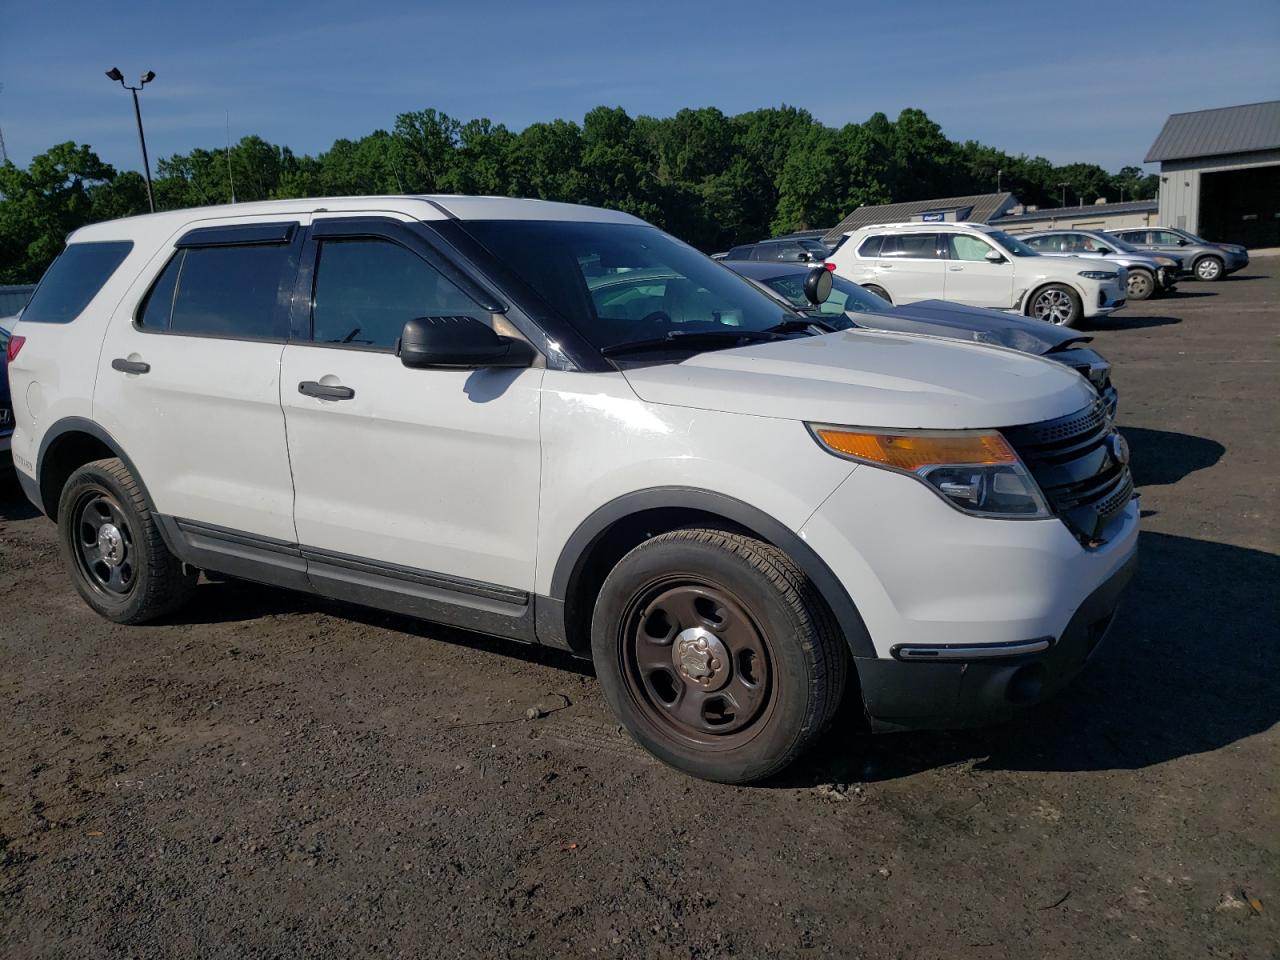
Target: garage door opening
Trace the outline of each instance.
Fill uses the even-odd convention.
[[[1201,174],[1199,234],[1209,241],[1239,243],[1251,248],[1280,246],[1280,164],[1258,168]]]

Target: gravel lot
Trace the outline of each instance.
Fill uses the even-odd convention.
[[[1276,957],[1280,934],[1280,523],[1278,505],[1280,259],[1264,259],[1222,284],[1186,283],[1175,298],[1134,305],[1098,328],[1095,342],[1113,361],[1145,512],[1141,566],[1111,637],[1089,669],[1060,697],[1009,725],[977,732],[861,738],[845,723],[781,783],[740,790],[694,781],[648,759],[613,723],[587,666],[560,655],[239,583],[202,583],[194,605],[166,625],[124,629],[99,620],[80,601],[59,567],[52,524],[32,512],[12,482],[0,488],[0,946],[7,957],[814,957]],[[531,705],[555,712],[528,721]]]

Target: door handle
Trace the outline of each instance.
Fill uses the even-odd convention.
[[[144,374],[149,372],[150,368],[150,364],[142,361],[135,361],[122,358],[117,358],[112,360],[111,365],[112,369],[121,372],[132,374]]]
[[[347,386],[322,384],[316,381],[303,381],[298,384],[298,390],[301,394],[327,400],[345,400],[354,398],[355,392],[353,388]]]
[[[964,266],[949,266],[948,269],[953,272],[960,272],[964,270]]]

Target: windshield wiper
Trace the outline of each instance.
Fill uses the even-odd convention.
[[[767,328],[767,332],[781,333],[802,332],[811,327],[816,327],[825,332],[836,332],[837,328],[822,320],[814,318],[799,319],[788,318],[773,326]]]
[[[662,337],[645,339],[606,346],[600,350],[606,357],[629,353],[635,353],[666,348],[690,348],[711,347],[741,342],[760,342],[778,339],[778,333],[771,331],[740,330],[689,331],[672,330]]]

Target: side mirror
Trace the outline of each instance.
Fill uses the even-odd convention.
[[[492,367],[528,367],[536,356],[533,348],[525,341],[499,335],[483,322],[469,315],[426,317],[408,320],[404,325],[397,352],[406,368],[429,368],[468,369]]]
[[[985,256],[985,260],[992,263],[1001,263],[1006,262],[1006,258],[997,251],[991,249]]]
[[[804,291],[806,299],[815,306],[825,303],[831,294],[833,283],[831,273],[825,266],[819,266],[809,271],[805,278],[804,285]]]
[[[1182,237],[1177,240],[1177,245],[1181,247],[1187,245],[1188,241]]]
[[[813,259],[810,253],[803,251],[801,251],[798,255],[797,259],[801,262],[809,262]]]
[[[1104,246],[1099,246],[1096,251],[1100,255],[1105,256],[1110,255],[1114,252],[1113,250]]]

